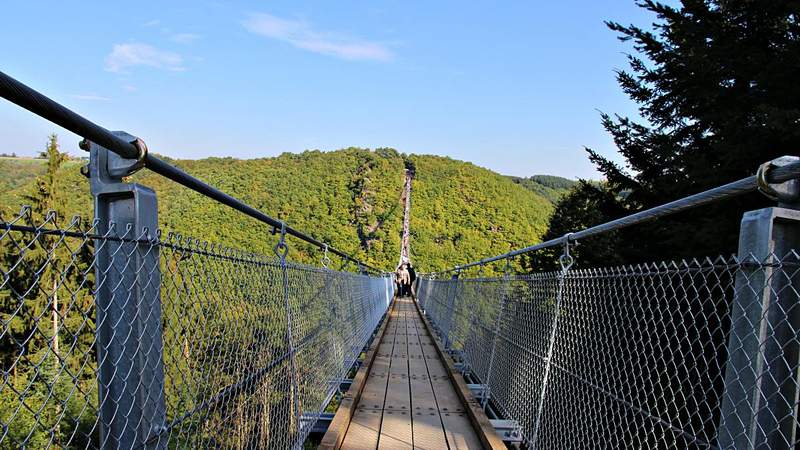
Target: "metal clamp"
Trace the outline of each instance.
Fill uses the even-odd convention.
[[[120,181],[123,177],[130,176],[144,167],[148,151],[146,144],[139,138],[122,131],[116,131],[111,133],[129,142],[137,148],[139,153],[136,158],[125,158],[116,154],[85,139],[79,142],[79,147],[84,150],[90,152],[94,149],[100,149],[103,155],[96,160],[100,165],[94,168],[82,169],[83,175],[88,175],[93,172],[100,173],[105,182],[111,182]]]
[[[327,243],[324,243],[323,246],[324,251],[323,256],[321,263],[324,268],[328,269],[331,261],[329,257],[328,250],[329,248]]]
[[[288,251],[288,246],[285,239],[286,235],[286,223],[281,221],[280,237],[278,243],[275,245],[273,250],[276,255],[280,258],[281,262],[285,262]]]
[[[563,238],[563,252],[559,259],[559,263],[563,272],[566,272],[572,266],[574,262],[574,258],[570,255],[570,240],[573,233],[566,233]]]
[[[781,183],[771,183],[768,181],[769,173],[773,168],[785,166],[798,161],[800,158],[793,156],[782,156],[771,161],[761,164],[756,173],[756,183],[758,191],[773,201],[781,203],[792,204],[796,204],[800,198],[800,182],[797,180],[791,180]]]

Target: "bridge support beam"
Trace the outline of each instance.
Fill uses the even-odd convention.
[[[83,141],[81,147],[90,152],[89,176],[94,203],[97,234],[105,238],[95,240],[96,308],[96,342],[98,365],[99,406],[101,447],[112,449],[166,449],[166,436],[162,436],[166,423],[160,290],[161,277],[159,264],[157,200],[154,191],[142,185],[122,182],[123,177],[129,176],[142,166],[146,149],[141,141],[125,133],[115,132],[117,136],[137,146],[142,151],[139,159],[126,159],[96,144]]]
[[[725,377],[725,389],[722,400],[719,433],[719,448],[752,449],[756,448],[791,449],[798,438],[796,424],[800,391],[800,376],[797,372],[800,323],[800,306],[798,299],[800,276],[797,266],[798,258],[790,256],[792,251],[800,248],[800,211],[776,207],[747,212],[742,219],[738,255],[740,267],[736,274],[735,291],[731,314],[731,331],[728,344],[728,358]]]

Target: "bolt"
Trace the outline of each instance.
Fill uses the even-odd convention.
[[[90,142],[86,139],[82,139],[79,143],[79,148],[85,151],[89,151],[90,149]]]
[[[83,166],[80,169],[80,173],[87,178],[90,178],[90,169],[88,164]]]

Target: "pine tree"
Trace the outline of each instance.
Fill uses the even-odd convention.
[[[89,240],[49,232],[69,227],[56,212],[63,209],[64,200],[58,186],[59,170],[68,159],[67,155],[60,152],[56,135],[51,135],[40,157],[47,160],[47,169],[36,181],[33,192],[24,198],[31,205],[21,223],[39,230],[35,232],[15,232],[4,239],[1,257],[4,272],[7,276],[0,301],[3,311],[10,311],[8,335],[1,347],[4,368],[13,367],[10,383],[17,392],[27,391],[24,401],[26,406],[19,410],[7,409],[1,422],[9,424],[9,433],[18,444],[27,440],[28,445],[55,447],[83,442],[90,437],[94,420],[86,410],[86,405],[96,393],[92,358],[93,328],[90,263],[91,253]],[[21,399],[9,394],[9,401],[16,402]],[[71,222],[73,232],[77,222]]]
[[[624,212],[615,195],[604,185],[581,180],[557,205],[547,231],[541,240],[546,241],[559,238],[570,232],[584,228],[589,224],[601,223],[608,217],[619,216]],[[618,233],[612,232],[586,241],[571,248],[570,253],[574,260],[585,266],[611,265],[622,262],[614,250],[619,244]],[[561,247],[554,247],[531,254],[522,259],[522,267],[527,271],[544,271],[557,270],[559,258],[563,251]]]
[[[617,71],[617,79],[624,92],[639,105],[641,120],[602,113],[602,124],[611,135],[626,164],[623,168],[588,148],[589,157],[607,181],[606,188],[620,206],[614,214],[590,219],[604,221],[651,207],[751,175],[761,163],[783,155],[797,154],[800,147],[800,44],[800,2],[784,0],[758,1],[684,0],[678,8],[650,0],[641,0],[637,5],[657,15],[652,30],[637,26],[608,22],[609,28],[618,33],[620,40],[633,42],[636,54],[628,56],[629,69]],[[731,253],[736,249],[739,222],[744,211],[769,206],[769,202],[757,193],[621,232],[613,250],[616,255],[627,261],[636,261]],[[560,223],[573,221],[578,228],[596,224],[580,222],[582,205],[577,209],[566,203],[553,216],[552,230]],[[596,201],[591,192],[574,193],[588,203]],[[579,205],[574,197],[566,201]]]

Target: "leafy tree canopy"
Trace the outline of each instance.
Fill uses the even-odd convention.
[[[548,197],[561,195],[559,185],[531,189],[493,172],[462,161],[426,155],[404,155],[391,148],[368,149],[348,148],[332,152],[309,151],[298,154],[285,153],[277,157],[246,160],[231,158],[210,158],[199,160],[167,160],[195,176],[316,237],[377,267],[392,269],[398,261],[403,210],[400,199],[406,169],[414,171],[411,218],[411,257],[421,271],[439,270],[539,241],[553,207]],[[133,181],[152,187],[158,194],[160,223],[163,231],[177,230],[184,235],[263,254],[271,254],[276,239],[264,225],[144,169],[132,177]],[[45,175],[48,160],[36,160],[35,166],[25,159],[1,159],[0,174],[6,174],[10,188],[0,193],[4,216],[13,215],[37,187],[36,175]],[[61,161],[53,181],[63,193],[58,208],[63,218],[78,214],[92,217],[92,203],[87,181],[79,172],[81,160]],[[321,252],[291,238],[290,257],[295,261],[320,264]]]

